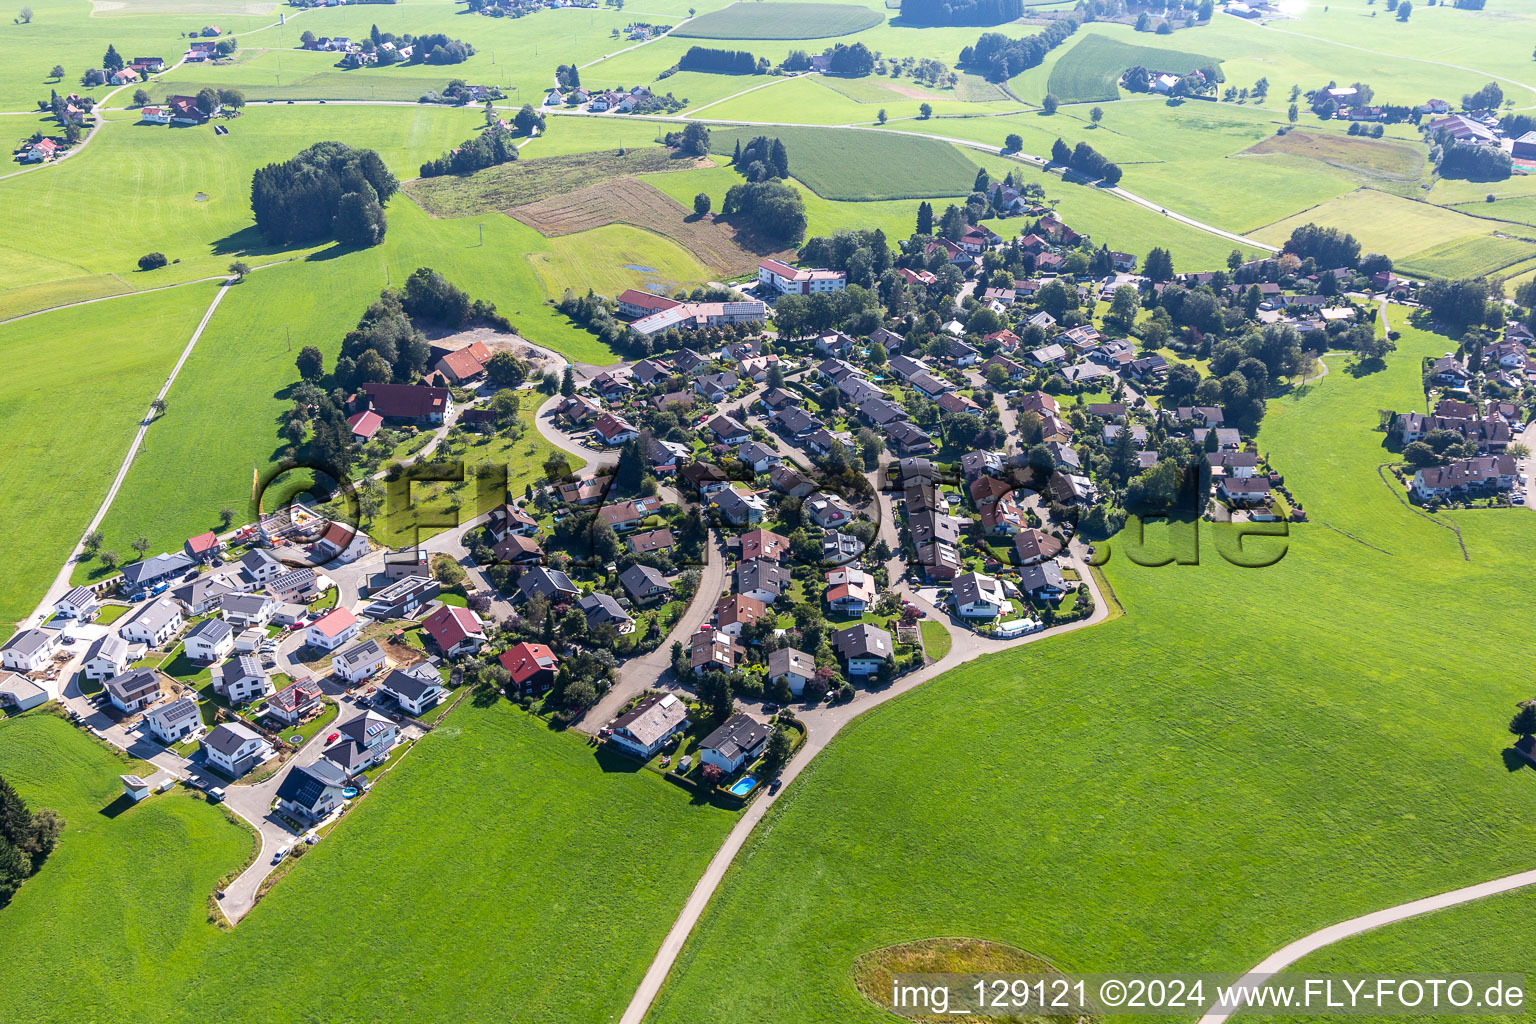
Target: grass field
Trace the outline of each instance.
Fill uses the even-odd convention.
[[[36,969],[13,976],[0,994],[0,1018],[31,1021],[126,1020],[202,1021],[215,1000],[222,1019],[239,1022],[380,1019],[410,1005],[413,1020],[505,1021],[512,1005],[520,1021],[598,1021],[621,1010],[678,908],[734,816],[689,799],[654,773],[600,769],[585,744],[507,706],[480,708],[468,700],[401,762],[324,842],[311,849],[231,935],[205,924],[206,902],[216,879],[248,857],[251,839],[205,803],[182,795],[158,797],[113,819],[99,813],[121,790],[118,763],[61,720],[36,715],[0,724],[0,770],[34,806],[56,806],[70,822],[61,849],[0,919],[8,938],[40,953]],[[336,964],[367,962],[374,976],[362,987],[335,985]],[[433,851],[453,850],[451,870]],[[131,873],[118,869],[126,856],[139,866]]]
[[[1308,158],[1356,175],[1416,183],[1422,175],[1426,162],[1426,151],[1423,147],[1308,130],[1292,130],[1283,135],[1271,135],[1244,151],[1244,155],[1283,154]]]
[[[1127,615],[1102,626],[971,664],[856,719],[777,801],[717,892],[652,1013],[653,1021],[754,1020],[770,999],[776,1017],[800,1022],[885,1020],[854,989],[850,973],[859,955],[923,936],[959,936],[1006,943],[1072,971],[1115,970],[1155,961],[1167,970],[1242,971],[1285,942],[1342,918],[1529,866],[1531,775],[1506,771],[1500,755],[1513,702],[1531,696],[1523,666],[1535,646],[1518,627],[1523,567],[1536,549],[1536,524],[1527,513],[1459,515],[1472,560],[1464,561],[1452,533],[1405,510],[1375,476],[1383,454],[1376,410],[1420,405],[1419,358],[1445,351],[1446,339],[1407,328],[1385,371],[1357,378],[1344,371],[1275,401],[1258,440],[1314,517],[1312,525],[1292,527],[1286,557],[1268,569],[1237,569],[1217,554],[1232,538],[1207,531],[1198,567],[1141,569],[1116,550],[1105,569]],[[1454,653],[1488,627],[1424,619],[1409,607],[1475,587],[1505,639],[1476,666]],[[736,938],[754,921],[754,957],[743,961]],[[1148,531],[1153,549],[1188,542]],[[920,809],[893,818],[890,805]],[[880,801],[859,798],[878,784]],[[1375,549],[1322,526],[1353,533]]]
[[[1490,235],[1477,235],[1441,244],[1412,254],[1400,260],[1399,265],[1407,272],[1454,278],[1494,275],[1531,259],[1536,247],[1536,240],[1529,236],[1536,233],[1536,228],[1525,228],[1526,237],[1521,238]]]
[[[12,212],[11,228],[0,242],[0,306],[17,311],[129,288],[141,289],[224,273],[231,260],[238,258],[257,264],[319,249],[266,244],[254,229],[250,207],[250,180],[255,169],[270,161],[291,156],[312,143],[332,138],[377,150],[398,177],[414,177],[421,162],[461,142],[483,123],[473,112],[443,108],[398,108],[381,117],[366,108],[285,107],[252,109],[231,124],[229,136],[216,136],[211,129],[137,125],[129,114],[113,115],[84,152],[56,166],[0,182],[0,198]],[[178,262],[150,273],[137,270],[139,256],[157,250]],[[69,233],[53,230],[63,218],[73,226]]]
[[[883,21],[883,15],[869,8],[849,3],[737,2],[727,7],[696,17],[674,31],[675,36],[709,39],[748,40],[818,39],[853,34],[878,25]]]
[[[647,147],[624,152],[585,153],[514,161],[466,176],[449,175],[419,179],[406,185],[406,192],[434,217],[461,217],[491,211],[505,212],[520,205],[579,190],[595,183],[628,175],[690,169],[699,165],[696,161],[677,157],[662,147]]]
[[[1052,67],[1047,84],[1047,90],[1067,104],[1119,99],[1118,79],[1128,69],[1138,65],[1147,67],[1149,71],[1182,74],[1204,67],[1219,67],[1219,59],[1202,54],[1134,44],[1104,35],[1090,34],[1077,41]]]
[[[700,264],[714,274],[729,277],[754,272],[760,255],[743,247],[735,231],[723,221],[698,217],[682,204],[646,181],[628,177],[589,186],[579,191],[553,197],[512,209],[511,215],[551,239],[613,224],[629,225],[677,243],[694,267]],[[601,262],[623,272],[629,263],[661,271],[650,258],[623,259],[618,252],[603,253]],[[558,261],[561,247],[558,241],[552,241],[554,253],[530,257],[537,264]],[[701,279],[687,275],[673,280],[693,282]]]
[[[716,127],[711,132],[713,153],[729,155],[737,144],[763,134],[781,139],[789,153],[790,173],[823,198],[855,201],[968,196],[978,167],[955,147],[940,142],[889,133],[813,128],[778,127],[761,129]]]
[[[691,288],[710,279],[708,270],[686,249],[652,232],[625,224],[612,224],[551,239],[551,252],[528,255],[529,260],[545,286],[546,292],[557,299],[568,286],[581,295],[590,289],[604,295],[616,295],[627,288],[647,288],[671,293],[679,288]]]
[[[8,439],[6,456],[0,463],[4,498],[0,500],[0,533],[11,567],[0,583],[0,626],[27,615],[65,561],[101,501],[148,406],[216,291],[210,283],[138,296],[130,296],[32,317],[0,326],[0,350],[12,371],[0,384],[0,427]]]

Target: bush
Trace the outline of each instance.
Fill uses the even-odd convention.
[[[138,265],[141,271],[147,271],[161,268],[167,265],[168,261],[166,256],[162,253],[158,252],[152,252],[140,257],[138,261]]]

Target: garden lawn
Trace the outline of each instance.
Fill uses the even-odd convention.
[[[180,795],[158,797],[112,820],[96,813],[119,793],[122,766],[60,720],[0,722],[0,770],[36,806],[55,806],[70,820],[61,851],[0,916],[6,938],[40,954],[32,970],[13,973],[0,995],[0,1017],[34,1022],[140,1019],[196,1024],[216,1001],[222,1019],[239,1022],[384,1019],[409,1006],[411,1020],[504,1021],[512,1005],[520,1022],[600,1022],[621,1012],[674,917],[735,815],[698,803],[651,772],[602,770],[585,744],[504,703],[482,708],[469,699],[397,764],[318,846],[312,847],[233,933],[205,924],[207,898],[217,878],[249,857],[251,839],[202,802]],[[336,986],[336,964],[369,963],[367,986]],[[348,892],[346,913],[337,913],[335,893]],[[124,856],[140,866],[131,873],[118,870]],[[283,978],[282,998],[274,998],[273,977]]]
[[[881,14],[867,7],[849,3],[737,2],[727,7],[693,18],[673,32],[675,36],[705,39],[736,40],[781,39],[817,39],[852,34],[878,25],[884,20]]]
[[[1443,352],[1446,339],[1407,329],[1384,371],[1358,378],[1342,370],[1273,402],[1258,441],[1314,520],[1292,528],[1285,557],[1267,569],[1238,569],[1218,554],[1236,543],[1229,530],[1206,529],[1199,565],[1143,568],[1128,561],[1125,537],[1113,541],[1106,576],[1127,612],[1123,618],[969,664],[853,721],[783,794],[745,847],[699,923],[650,1017],[656,1022],[760,1020],[762,1005],[799,1024],[886,1020],[852,988],[851,967],[859,954],[922,936],[962,936],[1007,942],[1072,971],[1119,971],[1154,962],[1167,971],[1243,971],[1287,942],[1337,920],[1527,867],[1536,827],[1527,814],[1531,777],[1507,771],[1500,755],[1514,702],[1532,696],[1526,667],[1536,647],[1522,623],[1525,566],[1536,551],[1536,522],[1525,512],[1459,514],[1472,561],[1465,561],[1452,533],[1404,508],[1374,473],[1385,454],[1376,410],[1420,403],[1419,359]],[[1489,621],[1428,620],[1415,609],[1476,591]],[[1147,533],[1154,552],[1191,545],[1162,527]],[[753,957],[742,959],[738,937],[754,933]],[[1274,552],[1274,541],[1248,540],[1247,552]]]
[[[7,555],[7,570],[0,581],[0,632],[30,612],[70,554],[104,496],[151,401],[214,296],[215,285],[200,284],[139,296],[131,296],[52,312],[0,325],[0,351],[10,372],[0,382],[0,428],[7,439],[5,458],[0,460],[0,532]],[[118,552],[131,556],[127,537]]]
[[[952,646],[952,638],[947,628],[937,620],[926,620],[920,621],[920,630],[925,652],[930,660],[935,661],[942,660],[949,652]]]
[[[729,157],[738,141],[744,144],[759,134],[781,139],[788,153],[790,174],[822,197],[834,200],[882,200],[912,198],[962,197],[969,194],[978,167],[957,149],[941,142],[892,133],[814,128],[737,128],[715,127],[711,131],[711,150]]]

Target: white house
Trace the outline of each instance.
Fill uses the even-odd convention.
[[[658,753],[672,736],[688,728],[687,705],[674,694],[652,694],[614,722],[610,741],[631,755],[647,759]]]
[[[144,713],[144,721],[154,736],[166,747],[201,735],[204,728],[198,704],[189,697],[183,696]]]
[[[194,659],[210,663],[218,661],[232,652],[234,644],[234,630],[228,623],[218,618],[206,618],[197,623],[187,635],[184,642],[186,654]]]
[[[773,258],[760,261],[758,275],[759,284],[771,288],[782,295],[787,294],[805,295],[844,290],[846,283],[846,273],[825,269],[796,268]]]
[[[382,646],[375,638],[351,646],[334,656],[332,662],[332,675],[350,684],[357,684],[384,666],[386,662],[386,656]]]
[[[814,677],[815,671],[814,657],[793,648],[784,647],[771,652],[768,659],[768,679],[771,684],[776,684],[781,680],[786,681],[792,694],[798,697],[802,695],[805,685]]]
[[[848,675],[853,676],[865,676],[877,673],[882,666],[894,658],[894,645],[889,632],[871,625],[862,623],[834,633],[833,641],[834,650],[845,659]]]
[[[75,587],[60,599],[53,608],[57,618],[86,622],[93,620],[99,612],[100,603],[93,591],[85,587]]]
[[[86,679],[100,681],[122,673],[126,670],[129,656],[129,643],[119,635],[107,634],[95,640],[87,650],[82,667]]]
[[[379,684],[379,691],[393,697],[410,715],[419,716],[437,704],[446,693],[434,671],[428,669],[420,674],[395,668]]]
[[[241,629],[264,626],[270,622],[276,609],[276,602],[268,595],[259,593],[229,595],[224,598],[221,604],[223,618],[233,626]]]
[[[0,672],[0,709],[12,709],[19,713],[41,705],[51,699],[51,695],[47,689],[24,676],[8,672]]]
[[[242,724],[220,723],[203,740],[202,747],[208,763],[232,778],[239,778],[274,754],[273,747],[256,731]]]
[[[272,694],[274,688],[269,676],[255,657],[244,654],[214,667],[212,685],[215,692],[223,697],[232,705],[239,706]]]
[[[744,714],[736,714],[729,718],[700,743],[700,760],[705,764],[715,765],[728,774],[734,773],[746,764],[750,764],[764,749],[771,733],[767,726]]]
[[[1001,583],[998,579],[975,572],[966,572],[954,578],[953,585],[953,600],[958,614],[964,618],[991,620],[996,619],[1008,602]]]
[[[277,559],[265,548],[254,548],[241,557],[239,564],[243,572],[255,586],[261,586],[289,571],[289,567]]]
[[[185,621],[181,607],[169,598],[161,597],[148,602],[119,628],[119,632],[122,637],[132,642],[143,643],[152,647],[161,646],[177,634]]]
[[[28,673],[42,670],[60,644],[59,633],[35,629],[28,629],[16,633],[0,649],[0,666],[21,673]]]
[[[362,629],[362,623],[348,609],[337,607],[315,621],[306,629],[306,641],[309,645],[325,650],[334,650],[353,640]]]
[[[154,669],[138,668],[122,673],[106,680],[105,689],[112,704],[125,713],[131,713],[141,710],[158,700],[162,692],[159,674]]]

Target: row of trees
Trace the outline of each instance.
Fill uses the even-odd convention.
[[[329,237],[350,245],[375,245],[383,239],[387,225],[382,204],[398,191],[398,182],[374,150],[352,148],[340,142],[331,141],[314,144],[290,160],[261,167],[253,174],[251,204],[258,230],[270,242],[284,244],[310,242]]]
[[[1005,81],[1012,76],[1042,63],[1046,55],[1076,31],[1079,23],[1076,17],[1068,17],[1053,21],[1040,32],[1023,38],[1012,38],[1001,33],[987,33],[982,35],[974,46],[966,47],[960,52],[959,65],[978,68],[991,81]]]

